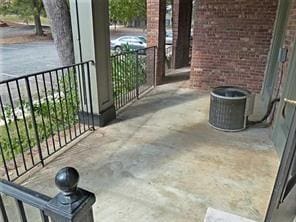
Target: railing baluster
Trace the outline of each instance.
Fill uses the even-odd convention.
[[[22,201],[15,199],[16,201],[17,208],[20,218],[21,222],[27,222],[26,214],[25,211],[24,206]]]
[[[15,125],[17,134],[18,141],[19,147],[20,145],[21,153],[22,157],[25,170],[27,170],[27,166],[24,154],[24,150],[22,142],[20,135],[20,131],[18,123],[18,120],[15,112],[14,101],[13,103],[11,92],[9,83],[7,81],[6,87],[7,85],[7,90],[12,111],[12,113],[14,121],[13,121]]]
[[[88,130],[90,128],[90,124],[89,111],[88,102],[87,104],[88,100],[88,97],[92,98],[91,97],[91,95],[88,96],[86,89],[86,83],[87,79],[86,81],[87,76],[86,75],[88,74],[85,74],[85,64],[82,64],[82,69],[83,79],[84,91],[85,89],[84,94],[84,100],[86,107],[87,123]]]
[[[83,127],[85,132],[86,130],[85,118],[84,107],[85,101],[83,99],[82,83],[82,73],[81,75],[82,70],[80,68],[82,68],[82,64],[80,67],[78,67],[78,73],[79,87],[80,99],[81,109],[83,121]]]
[[[124,74],[124,73],[122,69],[123,69],[123,63],[122,65],[123,58],[122,60],[123,56],[124,55],[120,55],[120,57],[119,57],[121,65],[119,67],[120,71],[119,69],[120,76],[119,80],[120,86],[120,107],[122,107],[123,101],[123,90],[122,92],[123,88]]]
[[[68,67],[67,72],[69,84],[69,93],[71,102],[69,106],[69,101],[67,101],[68,107],[73,108],[72,106],[73,104],[72,88],[71,81],[71,73],[69,68]],[[71,141],[72,139],[71,124],[71,122],[69,114],[68,115],[69,126],[69,130]],[[75,126],[75,123],[74,124]]]
[[[9,222],[8,219],[8,218],[4,204],[1,193],[0,195],[0,216],[3,221],[4,222]]]
[[[44,116],[43,111],[44,113],[42,106],[40,92],[38,80],[36,75],[35,77],[35,81],[37,93],[38,98],[38,102],[40,110],[41,117],[43,129],[45,136],[45,140],[47,152],[48,155],[50,155],[48,140],[48,136],[46,127],[44,119]]]
[[[32,165],[35,165],[34,159],[32,151],[32,146],[31,141],[28,130],[28,126],[27,122],[24,108],[22,98],[20,91],[19,80],[16,80],[18,96],[19,96],[21,109],[24,122],[25,131],[27,139],[29,145],[29,149],[32,163]]]
[[[117,74],[117,66],[116,57],[113,57],[111,58],[112,62],[112,76],[114,79],[113,83],[115,86],[113,88],[113,96],[115,101],[114,105],[115,104],[116,109],[118,109],[118,94],[117,96],[118,88],[118,78],[116,74]]]
[[[84,71],[85,66],[84,68],[85,63],[82,63],[81,66],[81,70],[82,74],[81,76],[82,84],[83,96],[83,100],[84,104],[87,104],[87,95],[86,84],[85,69]]]
[[[116,61],[116,72],[115,74],[117,78],[117,96],[118,110],[121,107],[120,102],[121,98],[120,85],[120,71],[119,60],[120,56],[116,56],[114,57]]]
[[[51,89],[51,93],[53,104],[54,113],[56,122],[55,125],[57,132],[58,137],[59,147],[62,147],[61,142],[61,140],[59,128],[59,119],[57,115],[57,109],[56,105],[55,96],[52,77],[52,72],[49,72],[50,84]]]
[[[44,162],[42,154],[41,146],[40,141],[38,130],[35,114],[33,103],[33,100],[30,86],[28,77],[25,77],[25,80],[27,91],[29,102],[30,109],[32,118],[33,125],[35,136],[36,141],[39,155],[40,161],[42,165],[43,166],[44,166]]]
[[[67,92],[66,85],[65,76],[64,69],[62,69],[62,75],[63,89],[65,101],[66,109],[67,120],[69,133],[70,137],[71,140],[72,138],[71,134],[70,121],[68,109],[69,105],[68,107]]]
[[[113,69],[114,65],[114,60],[112,56],[110,59],[111,66],[111,70],[112,86],[112,94],[114,102],[115,108],[116,106],[116,94],[115,96],[116,88],[115,90],[116,86],[115,87],[116,80],[114,74],[114,67]]]
[[[124,61],[124,76],[125,74],[124,83],[124,104],[127,104],[128,99],[127,96],[127,90],[128,80],[129,70],[127,70],[129,63],[128,65],[129,60],[128,62],[129,56],[131,54],[127,53],[125,56]]]
[[[133,74],[135,75],[133,76],[134,82],[133,88],[134,92],[134,98],[137,98],[137,62],[136,64],[133,71],[135,72]],[[135,55],[135,61],[137,56],[138,55]]]
[[[153,85],[156,86],[156,51],[157,49],[154,45],[153,50],[154,48],[153,57],[153,65],[154,63],[153,72],[153,78],[154,82],[153,80]]]
[[[43,210],[40,210],[41,220],[43,222],[49,222],[49,217],[45,215],[45,214]]]
[[[124,55],[121,54],[118,58],[119,64],[118,70],[119,76],[119,86],[120,94],[119,92],[120,98],[120,107],[122,107],[123,101],[123,90],[122,92],[123,87],[124,75],[123,68],[123,64],[124,66],[123,61]]]
[[[4,108],[2,100],[2,98],[0,95],[0,105],[2,112],[3,119],[5,126],[6,131],[9,145],[11,153],[13,160],[14,165],[17,176],[19,176],[18,166],[16,162],[15,155],[13,148],[13,147],[10,134],[8,125]]]
[[[129,71],[127,72],[129,72],[128,85],[128,93],[127,91],[128,95],[128,101],[131,101],[133,99],[132,96],[132,79],[133,71],[133,67],[130,67]],[[133,55],[135,54],[132,54],[130,59],[133,59]]]
[[[133,75],[131,79],[133,80],[131,80],[132,82],[132,87],[131,85],[132,95],[133,99],[136,98],[136,63],[133,67],[132,71],[132,75]],[[136,60],[137,53],[135,53],[133,57],[134,60]]]
[[[92,127],[91,127],[93,131],[95,128],[94,120],[93,109],[93,105],[91,95],[92,97],[91,83],[91,79],[90,72],[89,63],[87,63],[87,75],[88,81],[89,97],[89,101],[91,120]]]
[[[57,84],[58,90],[59,101],[60,107],[61,118],[62,126],[64,134],[64,141],[66,145],[67,143],[67,136],[65,127],[64,112],[63,106],[62,103],[61,93],[59,80],[58,71],[55,71]],[[66,97],[66,95],[64,95],[65,100],[67,100]],[[68,108],[66,103],[66,105],[66,111]]]
[[[115,67],[115,74],[114,74],[116,77],[116,98],[117,110],[120,106],[120,102],[119,104],[120,96],[119,98],[120,94],[119,89],[120,89],[119,82],[119,71],[118,60],[118,56],[114,57],[114,58],[116,66]]]
[[[126,105],[129,101],[128,100],[127,94],[128,96],[128,84],[130,72],[129,68],[131,61],[129,61],[130,59],[131,53],[130,53],[126,55],[125,60],[126,60],[125,63],[125,70],[124,68],[125,74],[125,85],[124,83],[125,87],[124,85],[125,89],[125,95],[126,93],[125,99],[125,103]]]
[[[118,109],[120,107],[119,100],[120,93],[119,92],[119,80],[118,67],[119,69],[118,64],[118,56],[117,56],[113,58],[115,63],[114,75],[116,79],[115,82],[116,80],[115,84],[116,82],[116,108]]]
[[[78,126],[79,132],[80,135],[81,133],[81,121],[79,113],[80,102],[79,101],[78,88],[77,83],[78,85],[77,80],[77,76],[78,72],[77,71],[77,67],[79,70],[79,66],[75,66],[74,65],[74,78],[75,92],[75,96],[77,105],[76,110],[77,108],[76,113],[76,114],[78,118],[79,128]],[[77,136],[76,134],[75,136]],[[76,70],[75,68],[76,67]]]
[[[73,102],[75,102],[73,98],[73,94],[72,81],[75,81],[74,77],[75,75],[75,71],[73,66],[72,68],[72,72],[69,73],[69,81],[70,95],[72,112],[73,118],[72,116],[73,120],[72,119],[73,123],[74,131],[75,138],[77,137],[76,128],[76,114],[77,114],[75,110],[76,108],[76,104]],[[73,76],[71,79],[72,74]]]
[[[51,116],[51,112],[48,96],[46,84],[44,73],[42,73],[42,77],[44,89],[45,97],[47,108],[49,122],[51,134],[52,142],[54,151],[56,151],[56,147],[55,143],[54,134],[53,125]]]
[[[2,160],[4,167],[5,171],[8,181],[10,181],[10,178],[8,169],[6,161],[5,156],[2,145],[1,144],[0,142],[0,149]]]
[[[136,54],[136,76],[135,74],[136,78],[136,96],[138,100],[139,97],[139,60],[138,56],[140,55]]]

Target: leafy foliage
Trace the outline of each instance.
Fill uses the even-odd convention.
[[[112,56],[111,61],[112,68],[113,90],[113,96],[115,100],[121,96],[135,89],[146,82],[146,55],[140,55],[138,51],[133,51],[127,46],[125,46],[125,51],[124,53]]]
[[[12,1],[7,1],[0,5],[0,14],[4,15],[13,14],[17,15],[21,18],[27,21],[33,18],[31,17],[37,15],[43,14],[41,15],[45,15],[45,12],[43,6],[42,0],[10,0]]]
[[[79,109],[79,104],[75,87],[76,82],[75,74],[71,72],[64,76],[66,77],[64,81],[60,81],[60,90],[65,94],[58,93],[57,88],[52,91],[48,91],[48,99],[43,98],[40,100],[34,100],[33,109],[36,119],[38,134],[40,142],[44,141],[51,136],[53,136],[59,131],[69,128],[79,121],[77,113]],[[36,136],[34,130],[33,120],[30,114],[28,101],[22,101],[24,108],[29,115],[26,115],[26,123],[23,118],[19,118],[15,121],[9,117],[12,115],[13,111],[10,106],[5,106],[5,115],[7,120],[8,128],[4,126],[0,126],[0,143],[2,147],[5,158],[8,160],[12,158],[12,150],[15,155],[27,150],[31,147],[37,146]],[[9,136],[11,140],[11,144],[10,145]],[[3,121],[3,116],[0,117]]]
[[[146,16],[146,0],[109,0],[109,12],[111,21],[116,22],[120,22],[125,24],[135,18],[145,18]]]

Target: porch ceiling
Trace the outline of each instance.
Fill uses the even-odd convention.
[[[54,176],[59,169],[65,166],[73,166],[79,170],[81,177],[80,186],[89,190],[96,194],[97,201],[94,207],[96,221],[187,221],[203,221],[208,207],[212,207],[252,219],[259,220],[263,219],[272,188],[278,164],[278,159],[271,142],[268,137],[268,129],[250,129],[237,133],[226,133],[214,130],[207,123],[209,103],[209,93],[201,93],[194,90],[183,88],[183,82],[160,86],[120,113],[117,120],[107,127],[98,129],[31,177],[23,185],[50,195],[56,195],[57,191],[54,185]]]

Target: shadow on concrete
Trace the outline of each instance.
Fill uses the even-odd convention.
[[[207,125],[206,107],[199,109],[198,105],[205,106],[205,102],[182,107],[182,104],[201,98],[202,94],[168,86],[166,90],[162,89],[153,91],[144,98],[126,109],[116,122],[122,122],[98,130],[67,151],[31,177],[28,186],[40,191],[47,187],[47,193],[56,193],[53,179],[56,172],[61,168],[67,165],[77,168],[81,176],[80,186],[94,192],[99,200],[94,211],[98,216],[108,211],[116,212],[120,210],[124,211],[127,205],[134,209],[131,218],[138,216],[137,220],[129,221],[141,221],[142,214],[137,214],[138,210],[145,208],[145,214],[156,209],[163,208],[165,215],[173,215],[183,218],[190,215],[187,221],[201,221],[208,206],[219,207],[222,203],[226,211],[237,211],[240,215],[254,218],[258,220],[262,219],[273,183],[277,165],[274,161],[272,147],[268,141],[266,130],[260,129],[252,129],[237,133],[226,133],[214,130]],[[161,204],[162,197],[166,197],[168,203],[184,201],[184,205],[172,209],[169,204]],[[131,119],[137,117],[142,117],[130,122],[121,120]],[[165,114],[158,111],[166,109]],[[157,116],[152,115],[158,112]]]
[[[177,93],[177,90],[169,90],[165,92],[157,92],[153,91],[145,96],[144,98],[139,100],[135,103],[132,105],[127,107],[119,113],[116,120],[114,120],[111,124],[121,121],[135,118],[139,117],[159,111],[165,109],[195,100],[201,97],[202,95],[203,94],[197,95],[196,93],[192,93],[188,92],[180,94]]]
[[[183,68],[181,69],[171,70],[167,73],[166,74],[164,80],[162,84],[174,83],[175,82],[186,81],[190,79],[190,69],[188,68]]]

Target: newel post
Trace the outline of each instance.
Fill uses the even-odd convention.
[[[52,222],[93,222],[94,220],[92,207],[95,202],[95,195],[92,193],[78,187],[79,175],[76,169],[71,167],[67,167],[60,170],[57,174],[55,178],[55,182],[57,187],[62,191],[49,201],[44,211],[46,215],[50,217]]]

